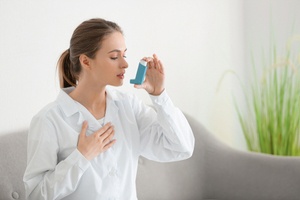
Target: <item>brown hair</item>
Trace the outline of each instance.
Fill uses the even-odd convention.
[[[114,32],[118,32],[123,33],[120,27],[116,23],[99,18],[96,18],[85,21],[78,26],[73,33],[72,37],[70,41],[70,45],[69,49],[63,52],[58,61],[60,87],[64,88],[77,85],[78,77],[81,71],[81,65],[79,60],[79,56],[83,54],[90,58],[94,58],[96,53],[101,47],[101,42],[103,41],[104,37]]]

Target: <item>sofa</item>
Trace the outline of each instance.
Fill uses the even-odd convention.
[[[195,135],[196,143],[193,156],[189,159],[182,161],[171,163],[157,163],[141,157],[139,161],[139,166],[137,178],[137,191],[139,200],[300,200],[300,158],[296,157],[284,157],[268,155],[237,150],[228,146],[208,131],[196,120],[192,116],[186,115]],[[27,130],[23,130],[5,134],[0,136],[0,200],[12,200],[16,199],[25,200],[25,193],[22,179],[26,164]]]

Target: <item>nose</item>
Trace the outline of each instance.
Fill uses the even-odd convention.
[[[128,64],[126,60],[125,59],[124,57],[123,59],[120,67],[122,68],[126,68],[124,69],[128,68]]]

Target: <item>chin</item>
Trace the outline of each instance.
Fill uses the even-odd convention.
[[[115,87],[119,87],[123,85],[123,81],[122,83],[108,84],[111,86]]]

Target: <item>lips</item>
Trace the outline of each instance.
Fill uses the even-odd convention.
[[[124,76],[125,72],[123,73],[121,73],[116,76],[120,78],[120,79],[124,79]]]

